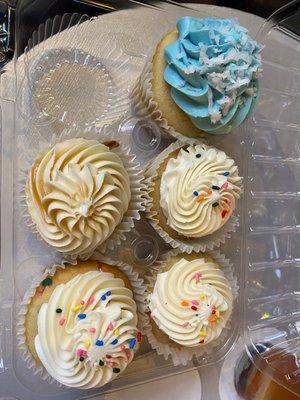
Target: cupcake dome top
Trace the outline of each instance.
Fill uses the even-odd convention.
[[[247,30],[236,21],[229,19],[216,19],[212,18],[198,19],[190,17],[183,17],[177,22],[178,39],[165,48],[165,56],[167,64],[164,74],[164,78],[171,87],[171,96],[174,101],[190,118],[193,124],[201,130],[214,134],[228,133],[233,128],[241,124],[251,111],[257,102],[259,89],[258,82],[258,77],[262,70],[260,53],[262,47],[249,37]]]
[[[178,233],[186,237],[190,237],[199,238],[213,233],[219,229],[227,222],[235,208],[237,199],[240,197],[241,189],[240,185],[241,179],[238,175],[238,169],[233,160],[228,157],[224,152],[212,147],[201,144],[185,148],[181,148],[176,158],[170,158],[162,175],[160,189],[160,205],[167,219],[168,225]]]
[[[213,260],[207,257],[199,255],[199,258],[189,261],[183,256],[172,265],[170,269],[158,274],[150,299],[149,307],[151,311],[151,316],[157,324],[160,329],[173,341],[185,347],[193,347],[208,343],[219,337],[226,323],[230,316],[232,307],[232,294],[229,282]]]
[[[39,233],[46,242],[61,252],[77,255],[92,251],[109,237],[122,219],[125,212],[127,211],[131,195],[129,177],[119,156],[97,141],[75,138],[56,144],[50,149],[40,154],[32,166],[26,185],[26,198],[30,215]]]
[[[38,315],[38,333],[35,339],[35,348],[39,358],[49,374],[59,382],[67,386],[82,388],[100,387],[118,376],[127,366],[131,361],[138,346],[137,315],[137,310],[131,290],[125,287],[123,280],[108,272],[90,271],[76,276],[67,282],[59,285],[55,288],[47,303],[43,303]]]

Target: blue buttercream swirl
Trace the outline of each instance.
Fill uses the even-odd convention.
[[[164,74],[164,79],[171,87],[171,96],[174,101],[190,118],[193,124],[201,130],[214,134],[220,134],[227,133],[240,124],[251,112],[258,100],[259,89],[258,78],[262,70],[260,52],[262,47],[255,41],[248,36],[248,31],[234,20],[228,19],[217,19],[211,18],[199,19],[184,17],[177,21],[178,39],[165,48],[165,56],[167,63]]]

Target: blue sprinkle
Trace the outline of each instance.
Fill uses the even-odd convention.
[[[222,174],[225,176],[229,176],[230,173],[227,171]]]
[[[95,342],[96,346],[103,346],[104,344],[105,343],[101,340],[98,340]]]
[[[116,345],[118,343],[118,339],[114,339],[111,343],[112,345]]]
[[[106,300],[106,295],[105,294],[101,296],[101,300],[104,301]]]
[[[196,153],[196,158],[200,158],[201,156],[202,155],[198,153],[197,155]]]
[[[196,191],[194,191],[193,194],[194,196],[198,196],[199,193]]]
[[[111,291],[107,291],[106,294],[106,296],[110,296],[111,295]]]
[[[78,319],[82,319],[81,320],[86,318],[86,314],[85,313],[82,313],[78,314]]]
[[[132,338],[129,342],[129,348],[132,349],[133,349],[136,343],[136,339],[134,338]]]

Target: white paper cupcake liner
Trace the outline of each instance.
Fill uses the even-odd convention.
[[[146,194],[147,192],[144,180],[143,172],[139,163],[135,161],[135,155],[131,154],[128,140],[119,137],[116,131],[112,131],[111,127],[105,127],[101,129],[91,129],[80,131],[73,129],[64,130],[60,135],[53,134],[47,139],[36,132],[35,143],[38,147],[32,146],[22,157],[21,175],[17,182],[16,194],[21,203],[22,215],[26,225],[36,234],[40,240],[43,240],[38,231],[28,211],[25,190],[28,174],[34,161],[41,151],[51,148],[57,143],[73,138],[83,138],[89,140],[96,140],[102,143],[113,140],[118,142],[119,146],[111,150],[120,157],[129,176],[130,184],[131,197],[128,208],[121,221],[110,236],[100,245],[86,253],[80,254],[79,257],[86,260],[96,249],[104,253],[108,249],[112,249],[126,239],[125,234],[131,230],[134,225],[134,221],[140,219],[140,212],[145,210]],[[78,255],[73,255],[66,253],[59,253],[69,259],[76,259]],[[46,242],[49,247],[53,248]]]
[[[187,348],[189,347],[183,347],[177,348],[168,344],[159,341],[152,331],[151,318],[149,308],[147,314],[142,316],[144,327],[143,329],[152,348],[156,350],[158,354],[163,356],[167,360],[170,356],[175,366],[180,365],[186,365],[194,357],[200,357],[211,354],[216,347],[225,342],[229,334],[231,326],[231,321],[232,315],[228,320],[219,337],[204,346]],[[234,300],[233,307],[234,309],[234,304],[238,296],[239,289],[236,276],[235,277],[234,272],[231,262],[218,250],[206,252],[207,255],[212,257],[220,267],[230,284]],[[152,268],[151,274],[148,278],[149,286],[153,287],[157,277],[163,266],[165,261],[169,260],[171,257],[182,253],[177,249],[168,253],[157,262]]]
[[[42,364],[38,364],[30,352],[26,342],[25,324],[26,316],[31,300],[35,293],[37,288],[44,279],[49,276],[53,276],[58,268],[66,268],[68,264],[76,265],[77,261],[72,261],[64,259],[61,264],[57,264],[40,272],[40,273],[36,275],[30,287],[26,292],[23,299],[19,305],[16,324],[16,329],[17,345],[21,353],[23,359],[26,363],[27,367],[36,375],[40,376],[41,378],[49,383],[55,382],[59,387],[64,386],[60,383],[50,376]],[[140,278],[137,272],[133,270],[132,266],[117,260],[114,260],[106,257],[97,252],[96,251],[90,259],[98,261],[114,266],[115,266],[127,276],[130,282],[137,307],[138,319],[138,329],[142,332],[144,331],[143,327],[145,323],[146,297],[147,291],[143,279]],[[79,267],[78,273],[80,273],[80,269]]]
[[[164,241],[174,248],[179,248],[180,251],[188,253],[195,252],[203,252],[212,250],[216,247],[225,242],[226,238],[229,238],[231,233],[234,232],[239,224],[237,216],[231,215],[230,219],[218,230],[212,234],[199,238],[188,238],[185,240],[179,240],[172,237],[160,226],[157,217],[159,210],[152,210],[152,200],[149,194],[154,191],[154,179],[158,176],[157,171],[161,163],[174,151],[182,147],[185,143],[177,141],[170,145],[162,152],[149,164],[145,170],[145,179],[148,189],[148,193],[146,207],[146,215],[150,223],[156,231],[162,238]],[[195,144],[194,140],[193,142],[188,144]]]
[[[173,128],[164,117],[162,111],[158,107],[158,103],[153,99],[152,82],[153,77],[152,70],[152,63],[148,61],[143,70],[141,75],[138,79],[132,91],[133,111],[135,115],[142,118],[145,117],[150,117],[160,128],[162,132],[165,136],[172,136],[175,138],[190,144],[205,137],[205,135],[199,131],[199,137],[191,137],[184,135]]]

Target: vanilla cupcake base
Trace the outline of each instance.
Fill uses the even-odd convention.
[[[40,307],[44,303],[48,301],[54,289],[60,284],[68,282],[77,275],[91,271],[95,271],[100,267],[103,272],[111,272],[114,276],[123,280],[126,287],[132,291],[137,306],[138,322],[137,328],[141,331],[145,319],[146,299],[146,287],[136,272],[133,271],[132,267],[122,262],[110,259],[99,254],[95,254],[92,260],[82,263],[75,262],[71,264],[67,261],[47,269],[33,280],[32,286],[27,291],[19,307],[18,318],[16,328],[16,332],[18,343],[18,347],[28,368],[31,369],[34,375],[39,375],[42,379],[51,383],[55,382],[59,387],[63,385],[50,376],[42,364],[36,352],[34,342],[37,332],[37,319]]]
[[[181,252],[191,253],[192,251],[201,252],[212,250],[216,247],[225,242],[226,238],[229,238],[231,233],[235,231],[238,225],[238,218],[232,214],[230,218],[222,227],[213,233],[199,238],[185,237],[179,234],[167,224],[167,220],[160,206],[160,188],[161,176],[164,171],[168,161],[172,156],[176,156],[179,151],[184,145],[184,143],[178,141],[173,143],[155,158],[151,164],[149,164],[145,171],[146,182],[148,187],[148,199],[146,205],[146,216],[149,220],[150,223],[156,231],[163,239],[167,243],[174,248],[178,248]]]
[[[111,131],[108,127],[100,130],[94,129],[79,132],[72,129],[64,131],[59,135],[53,135],[46,141],[44,137],[40,137],[35,141],[39,143],[39,148],[30,149],[23,157],[21,169],[22,173],[17,185],[17,190],[21,202],[20,206],[23,218],[25,223],[40,240],[43,240],[31,218],[27,207],[25,190],[28,173],[36,158],[41,152],[52,147],[58,143],[70,139],[79,138],[83,138],[87,140],[96,140],[101,144],[111,145],[111,150],[120,157],[128,174],[130,182],[130,190],[131,196],[128,208],[124,214],[122,219],[110,236],[101,244],[95,248],[87,252],[78,254],[81,259],[88,259],[96,248],[103,253],[108,249],[112,250],[115,246],[120,244],[122,240],[125,240],[125,234],[133,228],[134,224],[134,220],[140,220],[140,212],[145,210],[145,203],[146,189],[142,170],[139,163],[135,161],[135,157],[130,151],[129,143],[123,143],[122,138],[119,138],[116,133]],[[75,260],[77,255],[62,253],[64,257],[71,260]],[[44,243],[51,247],[47,242]]]
[[[144,331],[152,348],[156,350],[158,354],[163,356],[166,360],[170,357],[174,365],[185,365],[195,357],[199,357],[211,354],[215,348],[226,341],[231,327],[231,316],[228,320],[219,337],[215,339],[207,344],[200,345],[197,347],[185,347],[171,340],[166,333],[162,331],[151,317],[148,310],[148,316],[144,320]],[[234,300],[238,297],[238,289],[237,279],[234,275],[233,269],[228,259],[218,251],[207,252],[206,255],[212,258],[218,265],[229,282]],[[148,293],[153,288],[158,274],[166,271],[172,266],[170,265],[164,266],[172,257],[181,255],[189,260],[197,259],[202,254],[181,254],[181,252],[177,250],[172,250],[160,263],[158,262],[152,272],[152,274],[149,279]]]

